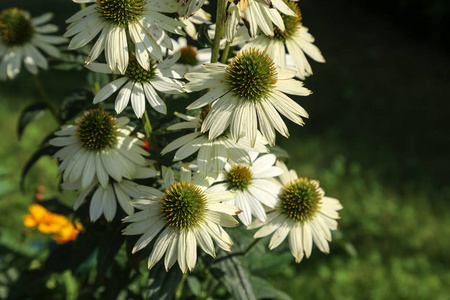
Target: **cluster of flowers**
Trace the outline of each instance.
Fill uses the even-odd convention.
[[[82,224],[78,222],[74,223],[65,217],[65,216],[54,213],[51,212],[44,207],[38,204],[32,204],[29,208],[29,214],[24,216],[24,223],[26,227],[36,228],[43,233],[48,234],[53,234],[52,237],[58,244],[63,244],[75,239],[79,233],[82,229]]]
[[[305,97],[312,93],[299,80],[311,75],[312,71],[304,53],[320,63],[324,60],[307,28],[303,26],[298,2],[286,0],[255,0],[217,1],[226,8],[226,15],[211,36],[216,43],[221,39],[219,28],[223,29],[222,53],[228,53],[229,46],[239,50],[234,57],[217,62],[217,56],[208,49],[198,51],[183,38],[172,40],[171,35],[184,35],[183,27],[193,36],[196,23],[209,23],[209,15],[201,9],[206,0],[72,0],[77,3],[92,3],[68,19],[69,26],[64,36],[70,38],[69,49],[76,49],[95,41],[85,62],[91,71],[111,74],[114,79],[96,94],[93,103],[99,103],[116,94],[115,109],[118,115],[131,104],[134,114],[148,123],[146,100],[157,113],[167,113],[166,103],[160,95],[199,92],[204,93],[186,108],[199,115],[175,114],[183,121],[169,126],[168,130],[187,130],[191,132],[164,145],[163,154],[175,151],[174,162],[183,161],[195,155],[194,161],[166,166],[148,160],[142,137],[131,136],[135,129],[130,127],[128,118],[115,116],[101,109],[93,109],[86,112],[72,125],[64,125],[49,143],[61,149],[53,156],[60,161],[59,171],[63,178],[63,188],[80,190],[75,209],[88,199],[90,203],[90,219],[95,222],[103,215],[109,221],[115,217],[118,204],[129,216],[122,220],[129,224],[122,234],[140,236],[132,252],[141,250],[152,242],[153,247],[148,263],[149,269],[163,257],[167,270],[177,261],[183,273],[194,268],[197,258],[197,244],[206,253],[215,256],[214,242],[228,252],[233,242],[223,227],[234,227],[239,224],[234,215],[249,229],[260,228],[255,234],[255,238],[272,235],[268,248],[273,249],[289,236],[289,247],[297,263],[311,255],[313,241],[322,252],[329,253],[330,230],[337,229],[338,212],[342,207],[339,201],[325,196],[317,181],[301,178],[269,152],[267,145],[275,146],[276,131],[288,138],[289,133],[281,115],[302,126],[309,114],[286,94]],[[35,71],[30,65],[46,68],[36,47],[56,57],[55,45],[63,40],[40,34],[54,31],[51,25],[36,27],[49,19],[45,17],[33,19],[19,9],[3,11],[0,17],[0,73],[12,79],[19,72],[21,57],[30,71]],[[14,31],[17,22],[29,26],[31,35],[17,38]],[[159,188],[138,184],[134,180],[153,178]],[[103,56],[106,63],[95,62]]]

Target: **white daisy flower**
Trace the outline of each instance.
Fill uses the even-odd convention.
[[[215,257],[214,239],[218,246],[226,251],[231,251],[232,240],[222,227],[233,227],[239,224],[232,216],[240,211],[237,207],[223,204],[222,201],[228,201],[234,197],[233,192],[210,192],[206,189],[212,182],[198,173],[191,178],[191,172],[185,164],[181,170],[179,183],[175,181],[173,171],[164,167],[162,168],[165,192],[163,193],[155,189],[152,196],[148,196],[144,199],[135,200],[133,205],[141,211],[134,214],[124,219],[125,222],[133,223],[124,230],[123,235],[142,235],[136,243],[132,252],[137,252],[145,247],[156,238],[148,262],[148,269],[152,268],[165,254],[165,266],[168,271],[177,260],[182,272],[193,271],[197,258],[197,242],[203,251]]]
[[[54,45],[65,43],[67,39],[57,36],[46,34],[57,32],[59,27],[51,24],[45,24],[53,17],[53,13],[47,13],[32,19],[28,13],[17,8],[4,9],[0,14],[0,80],[13,79],[19,74],[23,60],[25,67],[31,74],[38,74],[38,68],[47,69],[48,65],[47,59],[42,55],[41,50],[47,54],[56,58],[60,56],[60,52]]]
[[[123,117],[118,119],[114,118],[111,114],[100,109],[95,109],[85,112],[83,116],[77,120],[77,125],[64,125],[61,130],[54,133],[57,137],[50,140],[50,144],[57,147],[64,147],[55,153],[54,157],[62,161],[58,168],[58,172],[63,173],[63,178],[64,182],[75,182],[81,179],[81,185],[82,189],[88,188],[96,178],[104,188],[107,188],[111,176],[116,182],[121,182],[123,178],[132,179],[137,177],[139,167],[148,165],[144,157],[149,154],[140,147],[146,144],[139,139],[129,136],[132,130],[132,128],[126,126],[130,119]]]
[[[296,12],[297,16],[282,15],[286,30],[284,32],[275,27],[273,38],[263,34],[259,36],[254,40],[245,45],[242,49],[243,50],[253,47],[260,49],[268,53],[277,65],[283,68],[293,65],[298,72],[297,76],[302,79],[313,74],[312,69],[306,58],[305,53],[318,62],[324,63],[325,60],[320,51],[313,43],[315,38],[308,32],[308,28],[302,26],[302,16],[298,4],[295,2],[284,0],[291,9]],[[286,54],[285,48],[287,48],[289,55]]]
[[[106,187],[100,186],[98,182],[95,178],[89,187],[80,193],[74,205],[74,210],[77,210],[86,199],[87,196],[94,190],[90,204],[89,212],[91,221],[95,223],[103,214],[107,221],[112,221],[115,216],[117,209],[117,202],[120,206],[127,215],[130,215],[134,213],[134,208],[131,204],[131,199],[135,198],[139,198],[149,193],[150,187],[140,185],[132,181],[124,179],[120,182],[110,180]],[[137,168],[137,173],[135,179],[142,179],[158,176],[158,171],[148,168],[141,168]],[[75,190],[81,189],[81,182],[79,181],[75,183],[69,183],[67,182],[62,184],[62,189]]]
[[[149,69],[145,70],[137,61],[136,56],[131,55],[125,75],[111,82],[102,88],[95,96],[93,102],[95,104],[105,100],[118,90],[120,90],[116,98],[115,105],[115,109],[118,114],[122,112],[127,106],[130,100],[134,111],[137,117],[141,118],[145,111],[145,99],[157,111],[166,115],[167,109],[166,105],[156,91],[167,94],[178,94],[183,92],[182,83],[174,79],[165,76],[165,69],[160,69],[161,65],[152,62]],[[107,64],[93,63],[87,67],[92,71],[104,73],[114,73]]]
[[[308,258],[311,254],[313,241],[321,251],[325,253],[329,253],[329,247],[328,243],[332,239],[330,230],[335,230],[339,227],[337,221],[340,217],[337,211],[343,208],[339,201],[333,198],[325,197],[324,192],[317,181],[304,178],[299,178],[294,170],[288,170],[284,163],[278,161],[277,166],[283,169],[284,173],[280,177],[283,187],[279,196],[279,201],[275,209],[267,214],[267,222],[263,222],[256,220],[247,228],[250,229],[262,227],[255,233],[254,238],[260,238],[269,235],[273,233],[269,246],[270,250],[276,248],[289,234],[289,246],[297,264],[301,261],[304,255]]]
[[[251,161],[249,152],[265,153],[269,151],[264,144],[268,144],[260,134],[253,148],[245,137],[236,142],[230,137],[227,132],[213,139],[209,139],[207,134],[200,131],[202,123],[210,109],[206,109],[199,117],[193,117],[179,113],[175,113],[178,117],[186,121],[175,124],[168,127],[169,130],[194,129],[194,133],[189,133],[173,141],[164,148],[161,153],[163,155],[174,150],[178,149],[175,154],[174,161],[179,161],[185,159],[198,151],[197,158],[197,163],[200,173],[205,175],[212,172],[218,172],[222,171],[228,158],[239,163],[245,163]]]
[[[242,19],[249,33],[252,38],[256,37],[259,28],[267,35],[274,36],[274,23],[283,32],[285,28],[280,12],[287,15],[295,16],[295,12],[290,9],[282,0],[239,0],[229,4],[227,12],[227,18],[225,24],[225,37],[229,42],[233,41],[237,31],[240,20]]]
[[[155,0],[72,0],[77,3],[95,3],[78,12],[66,21],[70,23],[64,36],[73,37],[69,45],[69,49],[76,49],[85,45],[99,35],[98,39],[89,54],[86,63],[90,65],[105,50],[106,60],[111,70],[118,69],[120,73],[124,74],[128,64],[129,54],[128,35],[130,36],[136,50],[136,58],[140,65],[148,71],[151,67],[150,55],[162,62],[163,56],[160,46],[172,48],[172,42],[167,32],[183,35],[182,23],[161,13],[172,13],[176,11],[178,6],[178,1],[174,0],[159,1]]]
[[[270,181],[269,179],[281,175],[283,170],[275,166],[276,156],[272,154],[263,155],[257,158],[258,154],[253,152],[251,162],[247,164],[237,164],[233,162],[227,163],[224,170],[220,173],[215,185],[209,190],[220,191],[230,190],[236,193],[236,198],[224,203],[239,207],[242,211],[238,216],[241,222],[246,226],[250,224],[252,220],[252,215],[263,222],[266,220],[265,206],[273,209],[277,202],[277,197],[280,191],[280,186]]]
[[[204,73],[188,73],[184,77],[191,81],[184,86],[189,91],[199,91],[205,89],[213,89],[187,107],[187,109],[196,109],[215,101],[202,124],[201,132],[209,132],[209,138],[213,139],[219,136],[229,127],[232,138],[236,141],[244,134],[253,146],[255,144],[257,135],[257,122],[262,133],[271,146],[275,144],[275,129],[285,137],[289,136],[288,129],[279,114],[280,113],[292,121],[300,125],[304,124],[302,117],[308,117],[307,111],[283,93],[295,95],[306,96],[312,92],[305,88],[302,82],[292,79],[297,71],[276,68],[271,58],[265,53],[257,49],[252,48],[240,53],[232,59],[229,65],[218,63],[204,64]]]

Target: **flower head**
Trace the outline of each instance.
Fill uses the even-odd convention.
[[[138,251],[145,247],[156,238],[148,262],[148,267],[152,268],[165,254],[165,266],[168,271],[177,260],[182,272],[192,271],[195,266],[197,258],[197,242],[204,251],[214,257],[215,253],[213,240],[224,250],[229,251],[232,244],[231,239],[222,227],[235,227],[238,223],[232,216],[240,211],[237,207],[224,204],[220,202],[230,200],[234,195],[230,192],[211,192],[207,189],[212,181],[198,173],[192,177],[190,169],[184,164],[180,172],[180,181],[175,182],[173,170],[163,167],[164,193],[156,190],[139,200],[135,200],[134,204],[140,211],[124,219],[125,222],[131,223],[124,231],[124,235],[142,235],[136,243],[133,249],[133,253]]]
[[[161,61],[163,56],[161,46],[173,48],[168,32],[183,34],[181,29],[182,23],[161,13],[174,13],[177,9],[177,3],[170,1],[142,0],[72,0],[76,2],[91,2],[95,3],[80,11],[66,21],[70,23],[64,36],[72,38],[68,49],[76,49],[85,45],[99,35],[98,39],[90,52],[86,63],[90,65],[104,50],[108,66],[113,71],[117,69],[120,73],[124,74],[129,63],[128,39],[132,41],[136,50],[136,60],[145,70],[149,70],[152,65],[151,57]]]
[[[237,142],[241,136],[245,135],[253,146],[256,142],[258,122],[262,133],[272,146],[275,141],[275,129],[285,136],[289,136],[288,129],[278,112],[298,124],[303,125],[304,123],[301,117],[308,117],[306,111],[283,93],[305,96],[311,93],[308,89],[304,88],[302,83],[293,79],[295,71],[281,69],[276,67],[271,59],[266,53],[256,49],[250,48],[234,57],[228,65],[217,63],[204,65],[205,73],[189,73],[185,76],[190,82],[184,86],[189,91],[196,91],[209,88],[213,89],[187,107],[193,109],[201,107],[213,102],[210,112],[202,124],[201,132],[209,132],[209,138],[212,139],[220,135],[229,127],[232,138]]]
[[[123,76],[111,82],[105,86],[98,92],[94,98],[93,103],[97,103],[105,100],[118,90],[120,90],[116,98],[115,109],[117,113],[121,113],[127,106],[130,100],[134,111],[137,117],[141,118],[145,111],[145,99],[158,112],[165,114],[167,110],[166,105],[155,90],[168,94],[177,94],[183,92],[181,82],[165,75],[169,75],[166,71],[170,66],[169,64],[159,65],[151,59],[151,64],[148,69],[144,69],[137,61],[137,57],[131,54],[129,63]],[[105,64],[93,63],[87,67],[95,72],[109,73],[113,73],[109,66]]]
[[[285,26],[279,12],[288,15],[295,16],[295,12],[290,8],[281,0],[241,0],[232,2],[228,8],[225,29],[225,35],[228,41],[233,41],[238,29],[239,20],[242,19],[249,33],[252,38],[256,37],[259,28],[268,36],[274,36],[274,31],[278,26],[278,30],[285,31]],[[273,26],[275,23],[276,27]]]
[[[274,166],[276,160],[276,156],[272,154],[261,155],[257,159],[258,153],[252,153],[252,158],[249,163],[244,163],[238,164],[233,162],[227,163],[217,179],[216,184],[209,189],[219,191],[229,190],[236,193],[236,197],[225,204],[235,205],[243,211],[237,216],[244,225],[249,225],[252,219],[252,215],[261,221],[266,221],[265,207],[272,208],[277,204],[277,196],[280,190],[280,186],[269,180],[282,174],[282,169]]]
[[[324,196],[324,192],[317,181],[298,177],[295,171],[289,171],[283,162],[277,162],[277,166],[281,168],[285,172],[280,176],[280,180],[283,186],[279,195],[279,201],[275,208],[268,213],[266,223],[256,220],[247,228],[250,229],[261,227],[254,235],[255,238],[260,238],[273,233],[269,246],[270,249],[278,247],[285,238],[289,235],[289,247],[298,264],[305,254],[308,259],[312,250],[313,241],[322,252],[329,253],[329,247],[328,242],[332,240],[330,230],[336,230],[338,225],[336,219],[340,218],[337,211],[343,208],[338,200]]]
[[[297,70],[297,76],[302,79],[313,74],[312,69],[306,58],[305,53],[313,59],[318,62],[324,63],[325,61],[319,49],[313,44],[314,40],[313,36],[309,33],[307,28],[302,25],[302,17],[298,3],[293,1],[283,0],[296,14],[296,16],[281,14],[286,29],[283,31],[276,27],[273,36],[262,34],[255,39],[250,41],[240,50],[242,51],[254,47],[267,52],[274,61],[274,63],[282,68],[293,68]],[[285,48],[287,48],[288,55]]]
[[[36,204],[32,204],[29,208],[30,213],[24,216],[24,223],[26,227],[34,228],[35,226],[40,231],[47,234],[53,234],[52,238],[60,244],[66,243],[70,241],[75,239],[82,228],[81,223],[73,223],[64,216],[51,212],[44,207],[40,205]]]
[[[53,33],[59,30],[57,26],[49,24],[43,25],[51,19],[53,15],[50,13],[45,14],[36,18],[31,18],[28,13],[17,8],[9,8],[0,12],[0,80],[5,80],[6,78],[13,79],[19,74],[21,67],[22,61],[29,72],[33,74],[38,74],[38,67],[44,69],[48,69],[48,64],[47,60],[38,49],[39,48],[47,54],[54,57],[60,57],[60,52],[54,45],[60,44],[66,42],[65,38],[45,34],[49,33]]]
[[[100,109],[86,111],[82,117],[78,119],[76,125],[64,125],[61,130],[55,132],[56,137],[49,141],[51,145],[63,148],[55,153],[54,157],[61,160],[58,171],[63,174],[63,178],[64,182],[76,182],[81,179],[81,189],[86,189],[94,180],[98,180],[102,186],[106,188],[111,176],[116,182],[121,182],[123,178],[133,179],[137,174],[138,168],[148,165],[143,156],[149,155],[146,151],[139,146],[146,145],[141,140],[129,136],[132,130],[125,125],[130,121],[126,118],[115,119],[110,113]]]

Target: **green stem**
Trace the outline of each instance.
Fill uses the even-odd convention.
[[[86,7],[86,3],[81,3],[80,5],[81,9],[85,9]]]
[[[230,47],[230,45],[228,41],[227,40],[225,47],[225,48],[222,53],[221,58],[221,63],[226,64],[226,62],[228,58]]]
[[[151,148],[154,146],[156,146],[156,139],[155,141],[152,132],[153,134],[153,130],[150,121],[147,111],[145,109],[143,121],[144,125],[144,129],[146,137],[147,140],[149,144],[149,148]]]
[[[217,3],[216,24],[216,28],[213,46],[212,49],[211,63],[215,63],[218,61],[220,48],[220,43],[221,39],[224,35],[224,29],[226,12],[227,0],[218,0]]]
[[[256,239],[247,247],[247,248],[242,254],[242,256],[245,256],[258,242],[262,239],[260,238]]]
[[[183,276],[181,281],[178,286],[175,294],[174,299],[177,300],[181,299],[183,291],[184,285],[184,283],[187,277],[187,276],[186,272]]]
[[[44,102],[48,109],[55,119],[61,126],[63,123],[58,114],[56,110],[52,105],[40,81],[38,77],[38,76],[33,74],[32,76],[35,84]]]

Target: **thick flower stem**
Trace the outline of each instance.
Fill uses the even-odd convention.
[[[227,0],[218,0],[217,3],[216,24],[216,28],[213,46],[212,49],[211,63],[215,63],[217,62],[219,57],[220,43],[221,39],[224,35],[224,29],[226,12]]]
[[[37,75],[32,75],[34,82],[44,102],[48,109],[55,119],[61,126],[63,123],[56,110],[52,105]]]
[[[225,47],[225,48],[222,53],[221,58],[221,63],[226,64],[227,59],[229,54],[230,46],[230,44],[227,40]]]

